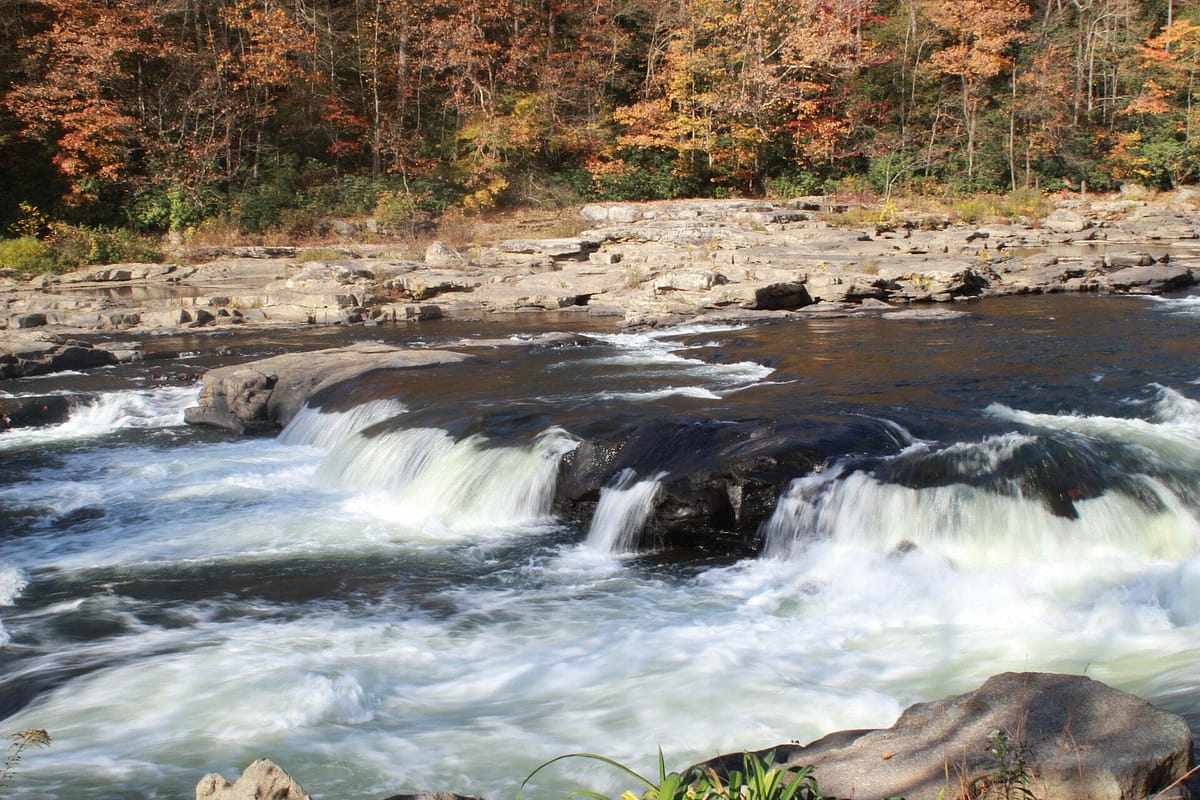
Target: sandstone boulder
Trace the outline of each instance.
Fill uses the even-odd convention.
[[[34,376],[69,370],[84,370],[118,363],[118,358],[110,351],[98,348],[89,343],[75,340],[61,341],[53,337],[29,336],[23,332],[12,332],[0,342],[0,379]]]
[[[267,759],[259,759],[250,764],[233,785],[219,774],[209,774],[203,777],[197,785],[195,791],[196,800],[311,800],[310,795],[282,769]]]
[[[318,392],[377,370],[398,370],[458,363],[468,360],[469,356],[453,352],[432,350],[409,350],[376,343],[365,342],[346,347],[311,352],[289,353],[246,364],[214,369],[205,374],[197,405],[184,411],[188,424],[216,427],[239,433],[276,430],[286,425],[309,398]]]
[[[1185,719],[1084,676],[1037,673],[1006,673],[992,677],[974,692],[909,707],[890,729],[836,732],[805,746],[785,745],[774,749],[776,761],[786,765],[811,765],[823,795],[864,799],[902,796],[909,800],[974,797],[1029,797],[1059,800],[1127,800],[1152,796],[1186,775],[1191,759],[1192,736]],[[1022,766],[1023,778],[1005,777],[1005,766]],[[728,768],[738,757],[728,756],[711,763]]]
[[[459,251],[449,244],[440,240],[435,240],[429,244],[424,253],[424,263],[434,268],[457,268],[466,266],[467,260]]]
[[[588,254],[599,247],[599,240],[591,237],[570,237],[550,239],[517,239],[501,241],[497,248],[501,253],[530,255],[542,255],[557,260],[586,260]]]
[[[1112,272],[1106,277],[1106,281],[1113,291],[1134,294],[1157,294],[1194,285],[1196,281],[1195,277],[1186,267],[1172,264],[1153,264],[1155,265],[1129,267]]]
[[[1079,213],[1066,209],[1057,209],[1046,217],[1041,223],[1045,229],[1058,233],[1078,233],[1090,227],[1090,223]]]

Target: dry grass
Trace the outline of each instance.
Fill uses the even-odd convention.
[[[935,196],[926,194],[893,195],[887,202],[858,199],[856,203],[844,211],[825,215],[824,220],[837,227],[860,227],[886,221],[904,222],[906,217],[929,215],[943,217],[948,221],[969,224],[1006,224],[1020,222],[1028,224],[1045,217],[1053,210],[1051,198],[1036,190],[1020,190],[1005,194],[980,194],[964,197]]]

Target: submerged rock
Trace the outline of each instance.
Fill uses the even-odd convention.
[[[772,750],[777,764],[814,767],[819,788],[825,796],[870,798],[903,797],[909,800],[973,797],[1029,797],[1062,800],[1128,800],[1153,796],[1186,776],[1191,759],[1192,736],[1185,719],[1084,676],[1039,673],[1006,673],[989,678],[977,691],[909,707],[890,729],[835,732],[805,746],[783,745]],[[737,768],[741,756],[729,755],[707,763],[719,770]]]

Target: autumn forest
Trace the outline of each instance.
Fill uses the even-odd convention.
[[[399,222],[508,205],[689,196],[794,195],[850,188],[881,194],[1108,188],[1128,181],[1165,189],[1200,177],[1200,6],[1169,0],[766,0],[0,0],[0,231],[33,235],[50,220],[161,233],[219,219],[244,231],[305,230],[320,216],[373,215]]]

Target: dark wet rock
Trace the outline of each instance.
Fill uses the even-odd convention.
[[[812,767],[823,795],[860,798],[904,797],[911,800],[963,797],[1045,797],[1060,800],[1127,800],[1155,795],[1186,775],[1191,759],[1192,736],[1185,719],[1084,676],[1037,673],[1006,673],[989,678],[977,691],[908,707],[890,729],[839,731],[804,746],[786,744],[772,749],[776,764]],[[1017,754],[1029,772],[1026,780],[1003,779],[997,747]],[[728,755],[707,763],[720,771],[739,767],[742,756]]]
[[[754,303],[751,308],[759,310],[785,310],[796,309],[811,305],[814,301],[803,284],[798,282],[789,282],[771,284],[754,290]]]
[[[85,506],[73,510],[54,519],[53,526],[57,529],[62,530],[91,522],[105,517],[107,512],[103,507],[95,506]]]
[[[295,415],[309,397],[340,384],[348,384],[374,371],[403,370],[464,362],[471,357],[454,352],[431,350],[411,350],[375,343],[361,343],[347,347],[301,353],[290,353],[246,364],[215,369],[205,374],[197,406],[185,410],[185,419],[189,424],[221,428],[239,433],[271,431],[284,427]]]
[[[1040,499],[1051,514],[1069,519],[1079,518],[1077,503],[1115,491],[1135,501],[1152,513],[1164,511],[1161,499],[1128,469],[1130,462],[1137,459],[1124,444],[1079,440],[1069,444],[1047,437],[1037,437],[1012,445],[1004,456],[986,469],[979,468],[978,453],[968,453],[953,447],[939,449],[919,448],[885,459],[863,458],[851,463],[849,469],[867,472],[880,481],[919,490],[957,485],[969,486],[1000,495]]]
[[[561,512],[580,519],[589,516],[602,488],[611,484],[622,471],[631,470],[641,481],[660,476],[661,487],[645,529],[645,545],[650,547],[685,548],[701,546],[732,550],[758,546],[755,537],[761,524],[773,514],[778,498],[793,479],[807,475],[828,459],[852,451],[894,451],[898,443],[884,425],[868,420],[717,420],[695,416],[647,420],[585,438],[576,449],[562,456],[555,502]]]
[[[60,395],[50,395],[42,397],[0,398],[0,430],[29,427],[39,427],[63,422],[69,417],[71,406],[69,399]]]

